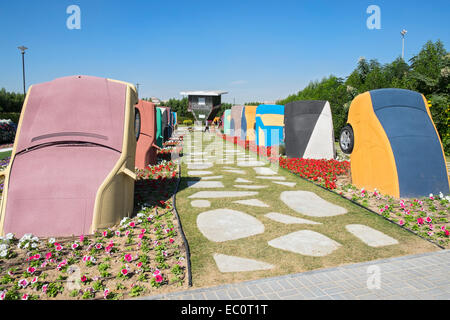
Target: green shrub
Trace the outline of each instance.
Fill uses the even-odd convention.
[[[188,119],[189,120],[184,120],[183,123],[183,125],[189,126],[193,124],[193,121]]]

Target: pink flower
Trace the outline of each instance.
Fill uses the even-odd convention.
[[[379,213],[381,213],[385,212],[384,211],[383,207],[382,209],[381,207],[379,211],[381,212]]]
[[[6,289],[4,292],[3,290],[0,294],[0,300],[4,300],[7,292]]]
[[[80,278],[81,282],[83,282],[83,283],[87,281],[87,277],[84,275]]]
[[[130,222],[129,225],[131,227],[135,227],[135,222]]]
[[[103,247],[101,243],[97,243],[95,246],[95,248],[99,250],[99,249],[103,249],[101,248]]]
[[[36,283],[38,281],[38,277],[34,277],[31,282],[32,283]]]
[[[131,233],[130,232],[128,229],[125,233],[126,237],[127,236]]]
[[[84,241],[84,235],[81,235],[79,238],[81,243],[82,242]]]
[[[29,284],[27,280],[25,279],[21,279],[18,283],[19,286],[23,288],[26,288],[28,285]]]
[[[107,237],[108,236],[108,232],[107,231],[103,231],[102,235],[104,236],[102,237]]]
[[[427,217],[426,220],[427,223],[431,223],[432,221],[431,217]]]
[[[47,292],[48,284],[44,284],[46,285],[43,285],[42,290],[43,293],[46,293]]]
[[[141,239],[146,235],[143,233],[142,233],[138,235],[138,238]]]
[[[444,232],[447,237],[449,237],[450,233],[449,230],[445,230]]]
[[[141,268],[143,264],[142,262],[139,262],[137,265],[138,268]]]
[[[74,251],[76,249],[80,246],[76,243],[73,243],[71,247]]]
[[[163,279],[161,275],[157,275],[155,276],[155,280],[157,283],[161,283]]]
[[[124,259],[125,261],[130,262],[133,260],[132,255],[130,254],[125,254]]]
[[[91,260],[91,256],[84,256],[82,259],[83,262],[86,262]]]
[[[442,231],[445,231],[446,230],[446,226],[444,224],[441,228]]]
[[[8,271],[8,275],[11,276],[15,275],[14,274],[12,271]]]
[[[28,300],[28,294],[24,294],[21,299],[22,300]]]
[[[424,219],[420,217],[417,219],[417,223],[420,225],[422,225],[424,223]]]
[[[123,268],[121,271],[121,274],[125,276],[129,273],[129,270],[127,268]]]
[[[161,270],[157,269],[153,272],[153,276],[155,276],[160,275],[160,271]]]
[[[46,255],[46,259],[48,260],[52,257],[52,253],[50,252],[49,251]]]
[[[28,269],[27,267],[27,272],[31,274],[33,274],[36,270],[37,269],[33,267],[29,267]]]
[[[174,239],[172,238],[170,238],[169,241],[171,244],[174,243]]]
[[[105,300],[107,298],[110,292],[109,289],[105,289],[103,293]]]
[[[400,226],[402,226],[406,223],[402,220],[400,220],[399,223]]]
[[[430,230],[433,230],[434,228],[435,227],[431,224],[428,225],[430,226],[428,226]]]
[[[120,236],[121,234],[121,232],[119,231],[117,231],[115,232],[116,236]]]
[[[146,231],[146,229],[141,229],[141,233],[145,233]]]
[[[64,248],[60,245],[57,245],[55,248],[56,251],[60,251]]]

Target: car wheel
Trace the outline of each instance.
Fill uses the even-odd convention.
[[[340,147],[343,153],[347,154],[351,154],[353,150],[354,146],[354,133],[352,127],[348,124],[341,129],[341,130],[339,142]]]

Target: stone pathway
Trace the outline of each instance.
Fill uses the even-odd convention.
[[[201,190],[188,196],[193,208],[210,208],[215,199],[227,199],[219,203],[240,204],[237,211],[225,207],[201,212],[197,215],[196,226],[206,241],[221,243],[263,234],[265,230],[264,222],[278,223],[281,229],[287,225],[303,225],[302,230],[295,231],[291,230],[264,243],[270,247],[308,257],[322,257],[330,255],[341,249],[344,245],[316,231],[307,230],[308,226],[324,225],[327,217],[338,217],[347,213],[347,209],[325,200],[313,192],[301,190],[283,191],[287,188],[295,188],[297,183],[278,175],[277,169],[270,166],[268,162],[257,160],[253,157],[235,149],[225,149],[219,144],[213,143],[204,150],[218,150],[216,159],[204,152],[192,152],[200,156],[195,162],[188,162],[188,176],[199,177],[198,181],[188,181],[188,187]],[[212,255],[219,271],[224,273],[266,270],[277,266],[243,256],[231,256],[215,251]],[[370,227],[360,224],[350,224],[345,226],[345,231],[357,242],[363,243],[370,247],[394,246],[398,244],[398,240]],[[264,189],[277,184],[281,190],[273,194],[273,199],[278,199],[280,206],[285,205],[292,210],[291,215],[269,211],[281,209],[271,207],[276,205],[269,199],[270,206],[264,200],[257,190],[264,194]],[[260,208],[257,216],[250,215],[252,207],[269,209],[263,215]],[[233,184],[222,182],[224,177],[233,176]],[[216,188],[227,189],[219,191],[207,190]],[[288,293],[282,293],[278,298],[283,298]],[[294,296],[302,296],[297,291]],[[249,189],[247,191],[236,189]]]
[[[139,298],[141,300],[299,300],[450,300],[450,250],[434,252],[386,259],[342,266],[326,269],[318,270],[244,282],[178,292]],[[379,282],[372,280],[375,274],[379,274]]]

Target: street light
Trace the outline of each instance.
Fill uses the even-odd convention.
[[[404,61],[405,45],[405,35],[407,34],[407,30],[403,29],[400,33],[401,33],[402,39],[402,58]]]
[[[22,60],[23,74],[23,85],[24,99],[26,95],[25,72],[25,65],[24,60],[25,50],[29,49],[28,48],[23,46],[18,47],[18,48],[21,52],[22,56]]]

